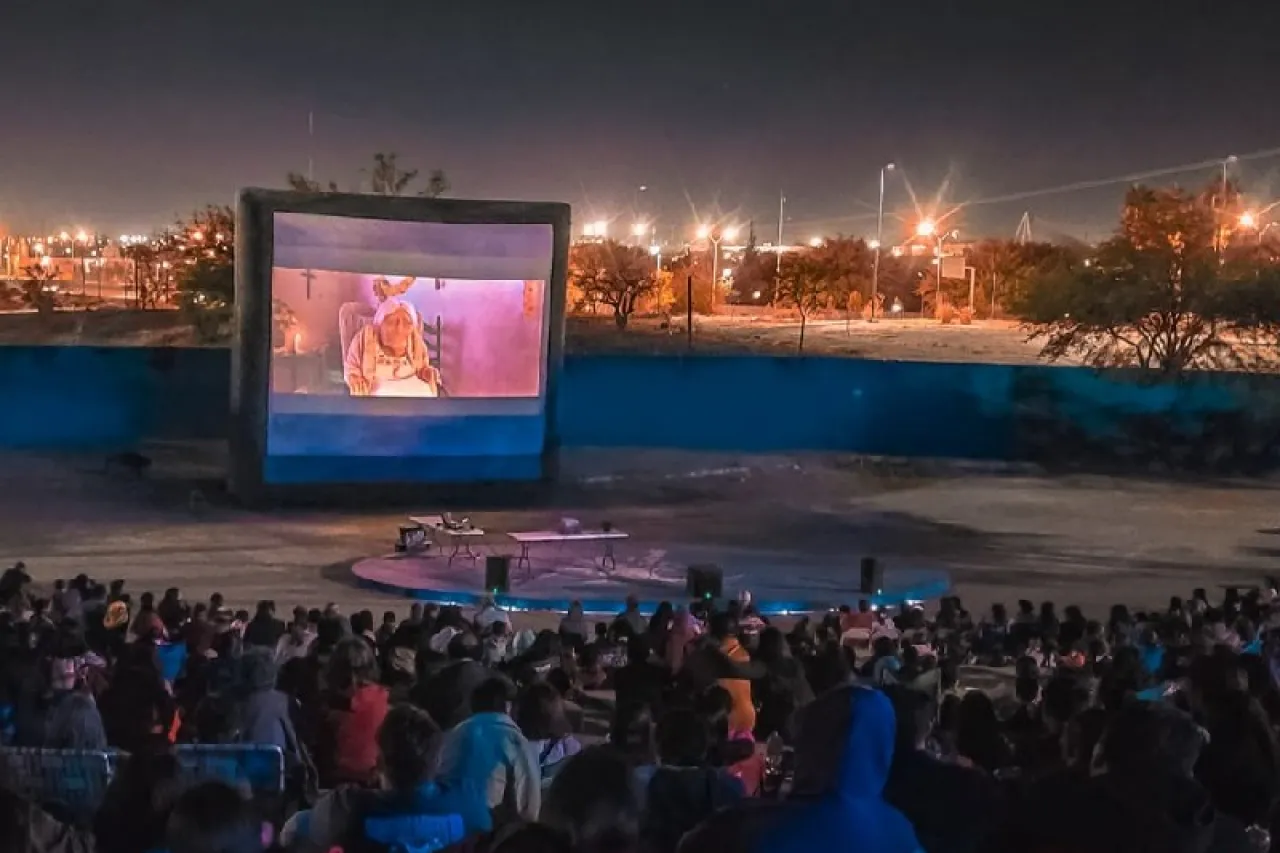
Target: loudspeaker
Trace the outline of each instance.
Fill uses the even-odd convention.
[[[876,559],[872,557],[863,557],[860,563],[860,576],[859,593],[869,595],[878,594],[883,588],[883,570]]]
[[[490,555],[485,558],[485,591],[492,593],[507,593],[509,589],[509,580],[511,560],[510,555]]]
[[[710,564],[700,564],[687,567],[686,586],[687,595],[692,599],[711,600],[722,596],[723,578],[722,571],[718,566]]]

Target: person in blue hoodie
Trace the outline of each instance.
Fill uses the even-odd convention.
[[[882,793],[891,768],[895,739],[895,722],[893,704],[882,692],[862,687],[849,686],[831,690],[806,707],[801,717],[795,749],[795,775],[791,796],[780,804],[752,803],[721,811],[685,836],[678,850],[700,853],[806,853],[819,849],[827,853],[924,853],[909,820],[883,799]]]
[[[337,845],[349,853],[395,849],[438,849],[488,832],[493,828],[484,789],[465,781],[450,781],[431,778],[433,758],[441,734],[427,713],[411,705],[397,705],[389,711],[378,733],[382,786],[379,790],[343,787],[323,796],[312,809],[296,813],[286,824],[279,840],[286,849],[300,853],[326,853]]]

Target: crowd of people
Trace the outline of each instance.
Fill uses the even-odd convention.
[[[88,822],[23,796],[21,780],[0,778],[0,850],[48,853],[256,853],[260,851],[563,851],[567,853],[732,853],[842,849],[883,853],[1241,853],[1270,850],[1280,784],[1280,601],[1271,589],[1227,590],[1214,603],[1203,589],[1155,611],[1115,606],[1103,620],[1026,601],[976,617],[951,597],[930,613],[913,604],[876,611],[867,602],[774,625],[746,597],[724,603],[663,604],[649,616],[633,600],[617,615],[593,621],[575,604],[554,630],[524,631],[491,600],[475,611],[415,604],[405,616],[295,607],[287,620],[266,600],[253,613],[230,609],[221,595],[191,603],[176,589],[136,595],[120,580],[104,586],[84,575],[38,589],[21,564],[0,576],[0,736],[6,746],[120,751],[119,768],[98,811]],[[255,797],[225,782],[182,783],[173,748],[183,743],[271,745],[285,756],[285,791],[280,798]]]

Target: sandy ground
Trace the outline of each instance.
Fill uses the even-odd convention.
[[[1036,362],[1038,349],[1013,322],[979,321],[970,326],[946,325],[920,319],[882,320],[872,324],[859,319],[810,320],[806,330],[804,353],[890,360],[973,362],[1019,364]],[[198,346],[192,329],[184,323],[176,311],[141,312],[105,309],[85,312],[59,312],[47,320],[30,313],[0,313],[0,344],[155,346]],[[737,315],[695,316],[693,351],[707,353],[765,353],[773,355],[798,355],[799,322],[785,317]],[[678,329],[663,329],[655,318],[635,318],[627,331],[619,332],[610,317],[568,317],[565,343],[568,353],[605,352],[662,354],[681,353],[689,349],[682,318],[677,318]]]
[[[632,534],[619,556],[661,550],[681,561],[716,561],[728,572],[765,577],[800,570],[848,589],[847,600],[856,599],[856,558],[869,553],[893,567],[944,567],[971,608],[1045,597],[1099,614],[1113,601],[1152,606],[1198,586],[1255,582],[1274,570],[1280,551],[1276,488],[1266,483],[1205,483],[965,474],[828,457],[717,458],[647,451],[628,455],[580,453],[566,461],[565,482],[549,505],[534,510],[470,513],[477,523],[498,528],[542,526],[565,514],[595,523],[607,517]],[[338,601],[344,608],[407,609],[404,600],[355,588],[347,569],[357,558],[386,552],[405,510],[248,512],[220,496],[221,447],[155,446],[155,468],[147,480],[105,475],[99,456],[0,454],[0,561],[23,560],[39,581],[86,572],[100,579],[128,578],[135,589],[179,586],[193,599],[219,590],[239,606],[272,597],[282,607]],[[187,499],[194,488],[211,496],[209,507],[193,513]]]

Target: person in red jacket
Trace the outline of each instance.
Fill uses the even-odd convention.
[[[322,787],[334,787],[340,784],[372,785],[377,779],[378,751],[376,734],[389,710],[389,691],[378,683],[378,671],[375,653],[368,643],[359,638],[347,638],[338,643],[332,654],[326,674],[326,689],[323,697],[325,712],[316,758]]]

